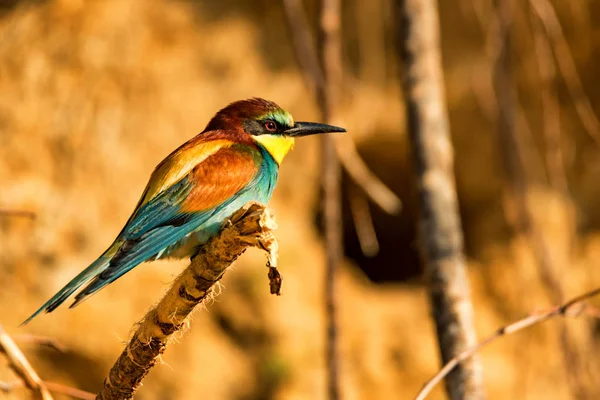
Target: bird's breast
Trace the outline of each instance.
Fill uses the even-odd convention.
[[[273,157],[265,147],[264,149],[260,149],[261,157],[261,164],[258,172],[254,178],[250,183],[228,200],[212,209],[210,218],[195,230],[180,240],[165,248],[158,253],[155,259],[166,258],[186,258],[194,255],[200,247],[219,232],[223,225],[224,221],[228,218],[236,211],[246,204],[251,201],[257,201],[263,204],[268,204],[278,180],[278,166]]]

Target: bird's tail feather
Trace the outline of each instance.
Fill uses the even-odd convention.
[[[27,324],[35,317],[43,312],[48,313],[54,310],[76,291],[85,284],[107,269],[110,264],[115,246],[115,244],[93,263],[75,277],[57,293],[21,324],[21,326]]]

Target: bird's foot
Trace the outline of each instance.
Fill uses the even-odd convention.
[[[242,225],[248,221],[255,221],[256,224],[252,223],[250,230],[243,227],[240,230],[248,244],[263,250],[267,253],[267,266],[269,270],[268,274],[271,294],[280,295],[283,278],[277,269],[278,263],[278,242],[273,232],[277,227],[274,217],[270,212],[263,204],[256,202],[249,202],[233,214],[227,221],[227,227],[238,224]]]

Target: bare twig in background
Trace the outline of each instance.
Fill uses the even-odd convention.
[[[94,400],[96,397],[96,395],[92,393],[75,388],[56,383],[55,382],[45,381],[44,383],[50,391],[59,394],[63,394],[71,397],[76,399],[89,400]]]
[[[13,341],[26,344],[34,344],[40,346],[48,347],[62,353],[66,353],[68,349],[61,343],[57,340],[53,338],[44,336],[29,334],[20,334],[16,335],[13,335]]]
[[[464,259],[462,230],[458,209],[453,170],[453,151],[450,138],[444,93],[439,38],[439,24],[436,0],[398,0],[399,13],[403,36],[401,40],[401,56],[405,66],[403,83],[406,100],[410,139],[417,177],[417,184],[420,201],[420,236],[423,260],[428,277],[431,306],[436,325],[439,348],[444,363],[476,344],[476,336],[470,292]],[[462,364],[449,375],[446,381],[447,392],[452,400],[485,399],[482,378],[482,372],[478,359],[472,358],[467,362]]]
[[[0,209],[0,218],[3,217],[18,217],[27,218],[33,220],[37,217],[35,213],[31,211],[22,210]]]
[[[518,132],[515,123],[516,96],[512,81],[510,29],[512,24],[512,9],[510,0],[495,0],[498,20],[498,48],[494,71],[494,83],[498,104],[498,125],[501,154],[505,166],[507,183],[509,188],[509,192],[514,201],[516,212],[515,230],[524,234],[528,239],[538,266],[538,272],[541,280],[548,292],[553,303],[558,304],[563,302],[564,298],[563,288],[557,274],[557,268],[553,263],[546,238],[535,220],[527,196],[528,185],[524,163]],[[579,399],[586,398],[579,358],[575,350],[570,343],[566,325],[562,325],[560,333],[560,339],[567,378],[574,396]]]
[[[45,385],[13,340],[4,330],[0,324],[0,353],[4,354],[8,362],[9,366],[22,381],[25,385],[32,393],[37,400],[52,400],[53,398]]]
[[[402,207],[401,200],[370,170],[361,158],[352,139],[349,135],[338,135],[334,137],[338,156],[345,170],[352,179],[382,210],[391,215],[395,215],[399,213]]]
[[[545,141],[546,151],[545,161],[550,183],[555,190],[564,195],[568,196],[569,189],[566,175],[561,147],[561,132],[560,107],[556,91],[556,70],[548,37],[544,34],[540,22],[532,19],[532,24],[533,28],[535,49],[542,86],[543,129]]]
[[[96,395],[92,393],[78,389],[60,384],[54,382],[44,381],[45,386],[53,393],[65,395],[75,399],[86,400],[94,400],[96,397]],[[16,389],[20,388],[25,387],[22,381],[18,381],[10,382],[4,382],[0,381],[0,392],[9,393]]]
[[[548,0],[529,0],[530,5],[539,18],[543,25],[552,44],[556,57],[557,64],[562,74],[573,102],[576,110],[586,130],[592,139],[600,146],[600,123],[592,107],[589,99],[585,92],[567,41],[566,40],[560,22],[552,5]]]
[[[554,274],[547,246],[538,226],[534,222],[527,201],[527,183],[520,149],[521,147],[516,127],[516,95],[512,84],[510,52],[510,27],[512,23],[511,10],[509,0],[495,0],[498,13],[498,48],[494,71],[494,85],[498,103],[498,124],[500,148],[506,172],[506,178],[510,193],[514,197],[517,210],[517,231],[525,233],[530,240],[535,255],[539,265],[539,269],[542,279],[547,286],[552,289],[552,302],[557,303],[562,301],[562,291],[561,286]]]
[[[316,93],[318,87],[324,86],[324,78],[313,41],[309,24],[308,19],[301,0],[283,0],[284,10],[288,24],[297,61],[304,76],[305,83],[310,86],[312,93]]]
[[[520,331],[558,316],[591,316],[597,318],[597,314],[588,312],[587,304],[583,302],[589,299],[600,294],[600,288],[598,288],[574,298],[560,306],[555,307],[547,311],[535,313],[508,325],[502,327],[476,345],[462,352],[458,355],[447,362],[441,370],[432,378],[427,382],[415,398],[417,400],[424,400],[436,385],[455,368],[461,363],[475,355],[479,350],[500,338]]]
[[[322,202],[327,260],[324,293],[327,330],[326,341],[326,357],[328,376],[328,396],[330,400],[340,399],[338,339],[337,302],[337,270],[343,255],[343,240],[341,210],[341,170],[339,160],[336,154],[335,140],[333,136],[326,135],[321,138],[321,170],[323,195]],[[327,122],[332,122],[338,115],[338,103],[342,77],[341,40],[340,28],[341,22],[341,0],[321,0],[320,25],[322,40],[323,85],[317,87],[317,94],[323,118]]]
[[[336,144],[334,136],[327,135],[322,138],[321,155],[321,170],[323,194],[322,204],[327,258],[325,282],[325,308],[327,325],[326,346],[326,357],[328,376],[328,399],[339,399],[339,381],[337,339],[336,271],[343,254],[341,210],[341,180],[340,159],[346,163],[345,167],[356,182],[383,210],[390,209],[390,198],[385,196],[390,193],[400,204],[398,199],[370,172],[358,154],[350,138],[349,151],[344,154]],[[337,108],[338,96],[342,74],[340,26],[341,22],[341,5],[339,0],[321,0],[320,22],[323,65],[320,65],[316,49],[313,45],[308,22],[301,0],[284,0],[283,4],[297,59],[307,82],[314,91],[322,115],[322,119],[329,123],[338,116]],[[378,189],[373,191],[374,184]],[[382,192],[380,186],[386,188]]]
[[[319,62],[318,54],[313,43],[310,26],[301,0],[283,0],[284,9],[296,57],[306,82],[318,98],[322,95],[318,93],[325,84],[325,77]],[[372,201],[389,214],[396,214],[400,211],[402,203],[398,197],[370,170],[360,156],[352,139],[349,135],[336,135],[335,139],[337,154],[345,170],[353,180],[369,197]]]
[[[472,74],[471,85],[476,100],[481,109],[489,120],[496,123],[499,117],[498,104],[495,91],[493,72],[495,68],[495,62],[498,58],[501,47],[499,43],[500,40],[499,35],[498,18],[493,17],[490,21],[483,16],[483,11],[476,7],[477,5],[482,6],[477,2],[470,2],[473,7],[477,22],[481,31],[485,36],[485,53],[492,62],[490,67],[484,70],[478,69]],[[520,133],[524,146],[519,146],[519,154],[526,170],[535,173],[544,174],[545,170],[539,166],[544,165],[544,159],[534,146],[525,145],[535,143],[533,132],[531,128],[524,107],[515,96],[515,124]]]
[[[193,258],[191,263],[177,279],[158,304],[149,311],[137,328],[135,333],[110,371],[97,398],[103,400],[131,399],[149,370],[154,366],[165,349],[173,333],[183,328],[189,315],[196,306],[212,295],[212,288],[221,278],[229,266],[249,247],[258,247],[268,252],[269,277],[271,281],[271,291],[278,294],[281,277],[274,270],[277,264],[277,244],[273,231],[276,227],[275,223],[263,206],[257,203],[251,203],[238,211],[231,217],[229,226],[225,226],[219,234],[202,247]]]
[[[356,232],[363,254],[368,257],[374,257],[379,251],[379,244],[370,211],[370,207],[366,197],[355,185],[349,185],[348,194],[348,199]]]
[[[30,343],[49,347],[61,352],[66,352],[66,347],[61,344],[52,338],[41,336],[25,334],[18,335],[11,338],[0,325],[0,353],[3,353],[9,361],[9,365],[14,372],[18,375],[21,380],[9,383],[5,382],[0,382],[0,391],[7,393],[18,388],[24,387],[32,391],[35,399],[52,400],[51,392],[62,394],[78,399],[91,400],[97,398],[94,394],[58,383],[52,382],[42,381],[25,357],[16,344],[15,341]]]
[[[9,393],[14,389],[19,388],[24,386],[22,382],[23,381],[6,382],[0,381],[0,392]]]

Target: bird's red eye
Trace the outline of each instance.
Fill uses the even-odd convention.
[[[264,123],[265,128],[269,131],[274,132],[277,130],[277,126],[275,123],[275,122],[269,120]]]

